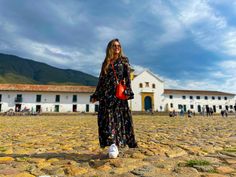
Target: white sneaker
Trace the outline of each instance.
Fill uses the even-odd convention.
[[[109,154],[109,158],[117,158],[118,154],[119,154],[118,147],[114,144],[113,144],[109,147],[108,154]]]

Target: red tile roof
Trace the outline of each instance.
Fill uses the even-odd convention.
[[[168,89],[164,89],[164,94],[189,94],[204,95],[224,95],[235,96],[235,94],[223,92],[215,91],[199,90],[184,90]]]
[[[0,84],[0,91],[14,91],[31,92],[62,92],[79,93],[92,93],[94,92],[96,87],[92,86],[83,86],[65,85],[40,85],[22,84]]]

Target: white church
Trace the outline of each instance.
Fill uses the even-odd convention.
[[[236,94],[216,91],[198,90],[186,90],[164,89],[164,82],[151,72],[147,70],[137,75],[131,75],[132,84],[131,83],[134,94],[134,99],[129,101],[131,111],[156,111],[161,112],[174,110],[178,112],[182,109],[185,111],[190,110],[199,113],[208,107],[212,108],[214,112],[218,113],[222,110],[234,111],[234,107],[236,103],[235,95]],[[11,109],[12,110],[18,112],[27,109],[38,112],[39,111],[45,113],[59,112],[63,113],[70,112],[97,112],[98,108],[98,102],[94,104],[89,102],[90,96],[94,91],[96,87],[92,86],[47,85],[16,84],[0,84],[0,112],[5,112]]]

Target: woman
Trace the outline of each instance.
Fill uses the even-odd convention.
[[[119,81],[124,80],[126,87],[127,87],[124,93],[127,97],[127,99],[133,99],[133,93],[131,89],[130,80],[130,67],[129,63],[128,58],[124,56],[121,45],[118,39],[113,39],[108,43],[106,51],[106,56],[102,66],[101,72],[99,77],[99,81],[95,93],[91,97],[91,102],[93,103],[99,101],[98,121],[99,133],[99,137],[100,147],[104,148],[104,147],[114,145],[114,144],[119,147],[124,147],[127,145],[131,148],[137,147],[134,134],[132,118],[131,113],[128,106],[128,101],[119,99],[115,96],[117,80]]]

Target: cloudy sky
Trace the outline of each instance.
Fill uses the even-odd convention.
[[[114,38],[119,38],[122,44],[125,54],[129,57],[130,63],[138,73],[147,68],[159,77],[165,81],[165,88],[215,90],[236,93],[236,0],[146,0],[144,1],[134,0],[41,0],[36,2],[35,0],[24,0],[20,1],[8,0],[0,0],[0,53],[12,54],[46,63],[59,68],[79,70],[93,75],[98,76],[102,62],[105,56],[105,49],[108,42]]]

